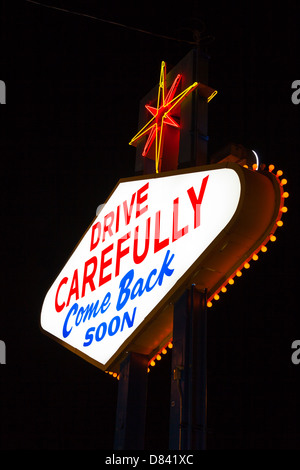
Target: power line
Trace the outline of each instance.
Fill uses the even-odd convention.
[[[169,36],[156,33],[142,29],[130,26],[117,22],[97,17],[89,14],[83,13],[68,9],[55,6],[49,5],[33,0],[25,0],[26,2],[46,8],[54,10],[61,12],[68,13],[76,16],[80,16],[86,18],[102,22],[103,23],[109,24],[133,31],[164,39],[192,45],[197,45],[200,43],[197,41],[190,41]],[[202,38],[205,39],[207,38]]]

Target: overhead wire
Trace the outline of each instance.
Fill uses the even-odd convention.
[[[104,23],[109,24],[123,28],[129,30],[156,37],[164,39],[192,45],[199,45],[199,38],[195,41],[191,41],[186,39],[182,39],[149,31],[139,28],[114,21],[102,18],[92,15],[52,5],[50,5],[34,0],[25,0],[25,2],[53,10],[70,14],[77,16],[79,16],[97,21]],[[208,36],[200,39],[205,39],[210,38],[210,36]]]

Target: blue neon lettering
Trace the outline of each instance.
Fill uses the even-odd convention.
[[[95,327],[92,327],[87,330],[85,338],[87,341],[86,340],[83,344],[84,347],[88,346],[92,343],[93,339],[93,333],[92,333],[95,329]]]
[[[101,312],[102,314],[106,312],[107,308],[108,309],[111,304],[110,300],[111,298],[111,294],[109,291],[105,296],[101,305]],[[93,316],[95,317],[96,315],[94,314]]]
[[[162,266],[157,278],[154,283],[150,287],[150,281],[157,273],[157,269],[154,269],[150,272],[145,282],[143,278],[139,278],[134,285],[131,291],[130,287],[134,277],[134,268],[127,272],[121,280],[119,286],[119,294],[116,306],[117,311],[124,308],[129,298],[132,300],[138,296],[142,296],[145,291],[148,292],[152,290],[157,284],[161,286],[163,282],[165,275],[169,277],[173,274],[174,270],[169,267],[174,258],[174,254],[170,255],[170,249],[166,253]]]
[[[150,285],[150,281],[153,276],[156,275],[157,271],[157,269],[153,269],[150,273],[148,277],[146,282],[145,289],[148,292],[150,292],[155,286],[157,282],[157,279],[151,287]]]
[[[101,310],[101,306],[97,311],[97,308],[99,304],[99,300],[97,300],[95,304],[95,305],[92,303],[87,305],[86,309],[85,310],[85,315],[83,319],[83,321],[84,323],[87,319],[90,320],[91,316],[96,317],[100,311]]]
[[[122,332],[124,328],[125,323],[125,319],[126,320],[128,328],[131,328],[133,326],[136,312],[136,306],[133,311],[132,317],[131,319],[128,312],[125,312],[123,318],[121,327],[120,331]]]
[[[114,336],[117,332],[120,326],[120,318],[119,316],[115,316],[110,322],[108,328],[108,335],[110,336]],[[114,325],[115,322],[115,327]]]
[[[170,252],[170,250],[168,250],[165,257],[162,267],[157,280],[159,285],[161,286],[165,275],[167,276],[171,276],[173,274],[174,270],[175,269],[169,269],[169,266],[172,261],[174,258],[174,254],[172,254],[170,259],[168,260]]]
[[[102,341],[107,334],[110,336],[114,336],[118,331],[122,332],[127,324],[127,328],[132,328],[134,324],[136,312],[137,308],[135,307],[133,311],[131,318],[128,311],[123,314],[122,323],[120,316],[116,316],[112,318],[108,324],[105,322],[100,323],[97,328],[93,327],[89,328],[86,332],[85,337],[85,341],[83,344],[84,347],[90,346],[94,339],[98,342]]]
[[[120,282],[119,289],[120,289],[118,298],[116,308],[118,311],[123,308],[126,304],[128,300],[130,294],[130,290],[128,287],[131,283],[133,279],[134,275],[134,271],[132,268],[122,279]]]
[[[84,307],[80,307],[77,313],[75,321],[75,325],[78,326],[80,325],[78,324],[80,324],[83,317],[84,312],[84,310],[85,312]]]
[[[69,319],[71,315],[76,315],[78,308],[78,304],[76,303],[74,303],[72,307],[70,309],[66,317],[63,327],[63,337],[66,338],[71,332],[73,327],[72,327],[68,330],[67,331],[67,326]]]
[[[85,322],[86,320],[90,320],[93,315],[94,319],[100,312],[104,314],[111,304],[110,299],[111,301],[111,294],[109,291],[105,296],[100,306],[99,307],[100,302],[98,299],[95,304],[93,303],[89,304],[85,307],[79,307],[77,302],[74,303],[68,312],[63,326],[63,336],[64,338],[68,337],[72,330],[73,326],[68,329],[68,323],[72,315],[76,315],[75,324],[76,327],[79,326],[81,322]]]
[[[137,296],[141,296],[143,293],[145,289],[143,287],[144,280],[141,278],[139,278],[135,284],[132,290],[130,298],[133,299]]]
[[[107,324],[104,322],[102,322],[98,327],[95,334],[95,338],[98,342],[102,340],[106,334],[107,328]],[[102,329],[102,333],[100,336],[101,327]]]

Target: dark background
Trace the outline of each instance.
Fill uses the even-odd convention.
[[[297,216],[299,197],[299,137],[300,107],[291,102],[291,83],[299,78],[299,5],[296,1],[248,3],[208,2],[141,3],[55,0],[50,4],[154,33],[148,34],[86,17],[50,9],[24,1],[1,1],[1,79],[6,82],[7,104],[1,107],[0,149],[1,155],[1,283],[0,339],[6,342],[7,364],[0,367],[0,449],[112,449],[118,382],[42,334],[39,329],[39,315],[46,292],[94,216],[97,206],[104,201],[119,179],[134,174],[135,149],[127,144],[137,131],[139,100],[157,83],[161,61],[165,60],[169,70],[192,49],[193,30],[200,31],[201,49],[210,55],[209,85],[220,92],[209,105],[209,154],[217,151],[229,142],[235,142],[256,150],[262,161],[284,171],[290,196],[283,227],[277,231],[277,240],[252,268],[248,270],[209,312],[208,329],[208,449],[300,449],[300,367],[291,362],[291,343],[300,337],[298,296],[299,232]],[[146,449],[168,449],[169,392],[171,353],[149,373]],[[168,36],[182,41],[158,37],[153,34]]]

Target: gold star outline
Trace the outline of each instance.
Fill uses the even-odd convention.
[[[195,82],[179,94],[174,97],[180,82],[182,75],[178,73],[169,91],[166,90],[166,65],[163,60],[161,66],[157,102],[156,108],[148,105],[146,105],[146,109],[152,114],[152,118],[148,122],[131,140],[129,144],[132,145],[138,141],[142,137],[149,133],[142,155],[145,157],[155,139],[155,165],[156,173],[159,173],[160,168],[163,144],[163,136],[165,128],[165,125],[169,125],[179,127],[179,125],[170,115],[173,110],[198,86],[198,82]]]

